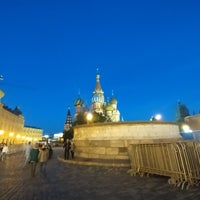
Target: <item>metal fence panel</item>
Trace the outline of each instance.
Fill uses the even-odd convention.
[[[138,175],[142,176],[146,175],[153,174],[164,176],[168,176],[169,178],[168,183],[183,188],[181,189],[187,188],[187,189],[191,186],[199,184],[200,176],[200,143],[193,141],[183,141],[179,142],[175,142],[169,143],[171,142],[161,143],[155,143],[147,144],[149,143],[137,144],[133,144],[129,145],[128,150],[129,155],[131,163],[131,168],[129,171],[131,175]]]

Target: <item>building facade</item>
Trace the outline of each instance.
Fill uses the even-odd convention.
[[[37,142],[41,140],[42,140],[43,132],[43,130],[39,128],[30,126],[24,126],[24,130],[23,134],[24,133],[22,137],[22,141],[23,143],[29,141]]]
[[[14,108],[16,109],[11,109],[5,105],[1,102],[0,103],[0,143],[14,144],[18,144],[25,143],[29,141],[38,141],[42,139],[43,130],[38,128],[25,126],[24,123],[24,117],[22,113],[18,107]]]

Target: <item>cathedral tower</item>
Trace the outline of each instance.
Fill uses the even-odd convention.
[[[70,109],[69,107],[68,110],[66,120],[64,125],[64,129],[65,131],[69,131],[72,126],[72,119]]]
[[[104,114],[104,108],[105,104],[104,99],[104,93],[101,87],[100,81],[100,77],[99,73],[97,73],[96,78],[96,84],[95,88],[93,92],[92,99],[92,107],[91,105],[92,112],[95,112],[100,114],[100,113]]]

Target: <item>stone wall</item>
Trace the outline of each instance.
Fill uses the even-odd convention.
[[[200,129],[200,114],[195,115],[189,116],[188,116],[184,118],[185,121],[193,131],[199,131]]]
[[[128,153],[127,148],[129,144],[146,142],[151,143],[158,141],[160,142],[168,140],[171,141],[182,140],[179,130],[178,125],[174,123],[168,122],[153,122],[147,121],[145,122],[130,122],[108,123],[91,124],[76,126],[74,129],[74,140],[76,147],[76,156],[84,158],[104,159],[108,159],[119,160],[117,159],[128,160]]]

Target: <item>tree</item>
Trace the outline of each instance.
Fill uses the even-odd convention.
[[[66,139],[70,139],[69,140],[73,139],[74,135],[74,131],[72,126],[69,130],[64,130],[63,133],[63,139],[65,143]]]
[[[81,112],[83,113],[79,113],[76,118],[76,119],[73,124],[74,126],[84,124],[88,123],[87,122],[86,118],[85,113]]]
[[[93,114],[93,122],[96,123],[100,123],[108,121],[107,120],[107,118],[101,113],[99,113],[95,112],[91,114]]]
[[[176,112],[176,122],[181,123],[185,122],[184,121],[184,119],[185,117],[190,115],[189,112],[188,108],[183,104],[180,103],[182,102],[178,102],[178,104]]]

